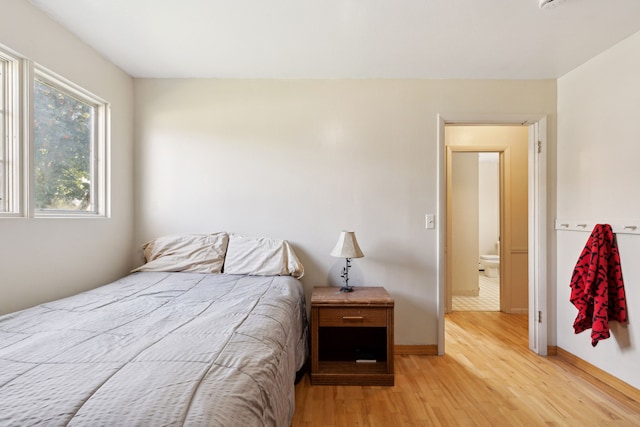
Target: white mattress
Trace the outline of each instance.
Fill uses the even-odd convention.
[[[0,425],[172,426],[177,425],[248,426],[288,426],[293,415],[295,372],[302,367],[307,355],[307,328],[303,289],[299,281],[289,276],[265,277],[217,274],[141,272],[130,275],[111,284],[71,297],[0,317]]]

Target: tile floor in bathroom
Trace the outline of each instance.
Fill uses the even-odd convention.
[[[494,278],[486,277],[481,270],[479,273],[479,296],[452,296],[452,311],[500,311],[499,290],[499,277]]]

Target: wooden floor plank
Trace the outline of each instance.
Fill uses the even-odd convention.
[[[527,315],[512,315],[496,312],[452,312],[446,318],[446,356],[395,355],[395,387],[355,386],[311,386],[307,375],[296,387],[296,409],[292,426],[350,427],[405,426],[524,426],[640,426],[640,402],[599,382],[570,364],[555,356],[540,357],[528,350]]]

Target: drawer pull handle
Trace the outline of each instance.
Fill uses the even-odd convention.
[[[364,320],[364,316],[343,316],[342,319],[346,321],[353,320]]]

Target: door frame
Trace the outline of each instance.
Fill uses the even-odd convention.
[[[528,244],[529,296],[528,306],[529,328],[529,349],[540,355],[547,355],[547,330],[548,326],[547,299],[547,271],[546,264],[547,250],[546,227],[547,222],[546,201],[546,182],[547,116],[542,114],[503,115],[471,114],[437,114],[437,213],[439,220],[437,224],[437,302],[438,328],[438,355],[444,355],[445,351],[445,258],[444,251],[446,239],[446,186],[445,163],[446,152],[445,139],[445,124],[503,125],[527,125],[529,129],[528,153],[529,169],[528,182],[529,192],[529,240]]]

